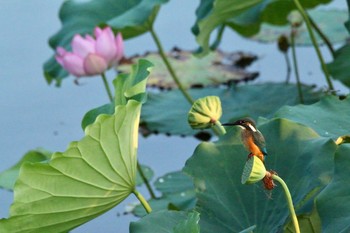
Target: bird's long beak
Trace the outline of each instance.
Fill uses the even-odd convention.
[[[235,126],[239,124],[236,122],[232,122],[234,123],[227,123],[221,124],[224,126]]]

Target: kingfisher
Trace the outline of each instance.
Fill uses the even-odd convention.
[[[257,156],[262,162],[264,162],[267,152],[265,143],[265,139],[261,132],[256,128],[256,125],[253,119],[249,118],[244,118],[239,120],[238,120],[233,123],[226,123],[222,125],[227,126],[238,126],[242,129],[241,134],[241,138],[243,143],[245,147],[250,153],[247,158],[249,158],[253,156]]]

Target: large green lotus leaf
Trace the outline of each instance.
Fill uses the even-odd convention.
[[[102,114],[112,115],[114,112],[114,108],[115,104],[113,103],[109,103],[93,109],[89,111],[85,114],[81,123],[81,126],[83,130],[89,125],[92,124],[99,115]]]
[[[113,82],[114,86],[118,88],[115,89],[115,96],[114,103],[109,103],[93,109],[87,112],[84,116],[81,124],[83,129],[94,122],[97,117],[101,114],[105,114],[112,115],[114,112],[114,105],[125,105],[128,100],[132,99],[142,103],[146,101],[147,95],[145,91],[147,79],[153,66],[152,62],[142,59],[138,59],[137,64],[133,64],[130,71],[130,74],[119,74],[117,78]]]
[[[123,200],[134,190],[136,171],[136,157],[139,117],[141,104],[131,99],[126,105],[116,106],[116,114],[112,116],[102,115],[97,118],[95,123],[86,128],[86,136],[78,142],[72,142],[64,153],[55,153],[48,164],[36,163],[27,163],[22,166],[14,191],[15,195],[10,211],[10,217],[0,221],[0,232],[63,232],[74,228],[111,209]]]
[[[348,135],[350,131],[350,98],[348,97],[342,100],[341,100],[336,96],[331,95],[323,97],[319,102],[309,105],[285,106],[278,111],[275,115],[277,117],[281,117],[290,119],[308,126],[316,131],[320,135],[326,137],[331,137],[335,140],[339,137],[344,135]]]
[[[275,25],[282,25],[287,23],[287,16],[289,12],[296,8],[293,0],[264,0],[266,1],[258,0],[220,0],[208,1],[202,0],[196,12],[197,16],[196,24],[193,28],[198,43],[202,49],[200,55],[204,55],[208,53],[210,48],[209,43],[211,33],[220,25],[227,25],[237,32],[244,36],[251,36],[259,32],[260,26],[263,22]],[[311,8],[323,3],[327,3],[331,0],[300,0],[301,4],[306,8]]]
[[[150,63],[146,61],[140,61],[134,68],[139,72],[132,72],[127,78],[124,74],[123,80],[116,82],[124,85],[115,86],[117,93],[124,93],[123,99],[128,101],[115,100],[116,106],[114,115],[99,115],[94,123],[85,128],[85,137],[79,141],[71,143],[65,153],[53,153],[50,163],[26,163],[21,167],[19,177],[15,185],[14,194],[14,201],[10,210],[10,217],[0,221],[0,232],[65,232],[78,226],[105,212],[118,204],[134,191],[136,179],[138,132],[142,98],[139,96],[145,97],[144,93],[146,88],[145,77],[136,74],[142,73],[147,76]],[[141,102],[136,100],[141,98]]]
[[[146,32],[151,28],[158,11],[161,4],[168,2],[168,0],[116,0],[112,1],[108,0],[92,0],[88,1],[70,0],[63,3],[59,13],[60,19],[62,23],[62,28],[54,35],[49,40],[50,47],[54,49],[58,46],[61,46],[69,49],[71,40],[75,34],[92,34],[94,27],[99,25],[108,24],[115,30],[121,31],[124,39],[134,37]],[[67,72],[56,62],[54,57],[51,57],[44,65],[44,73],[47,80],[50,84],[54,80],[59,84],[64,77],[67,76]]]
[[[163,210],[165,211],[153,212],[139,220],[138,222],[132,222],[130,225],[130,233],[191,233],[199,233],[199,227],[198,223],[199,219],[199,215],[196,211],[190,212],[177,211],[173,211]]]
[[[217,27],[222,24],[228,19],[232,17],[236,16],[242,13],[246,10],[258,4],[262,0],[244,0],[246,1],[238,0],[217,0],[212,2],[201,1],[201,6],[203,3],[206,7],[200,7],[201,10],[196,11],[198,20],[195,24],[199,24],[193,27],[197,28],[193,30],[196,34],[198,44],[201,46],[203,55],[209,53],[209,41],[211,32]]]
[[[194,178],[198,200],[196,209],[200,214],[201,218],[200,223],[202,233],[217,232],[223,233],[228,232],[238,232],[255,225],[257,232],[277,232],[283,229],[284,224],[288,224],[289,212],[284,193],[280,185],[270,192],[264,190],[262,184],[246,185],[241,184],[241,176],[248,152],[243,149],[242,143],[237,144],[237,128],[228,131],[228,135],[222,138],[217,142],[204,142],[199,145],[192,156],[186,163],[184,171]],[[322,188],[330,182],[333,168],[333,158],[336,148],[333,140],[321,137],[311,129],[286,119],[273,119],[258,127],[264,135],[266,140],[268,155],[266,159],[266,169],[273,169],[287,184],[291,193],[293,201],[297,207],[297,215],[312,211],[312,199],[304,200],[313,192]]]
[[[258,58],[255,56],[250,54],[238,53],[226,53],[218,50],[209,54],[204,58],[200,59],[196,57],[189,51],[175,49],[167,54],[169,61],[176,72],[179,79],[184,87],[187,88],[194,86],[198,86],[219,85],[223,83],[244,81],[256,79],[258,73],[254,72],[254,73],[244,70],[241,66],[242,60],[247,61],[243,66],[249,65]],[[134,63],[141,58],[145,58],[154,64],[155,66],[148,80],[148,85],[165,89],[169,89],[176,88],[177,86],[165,65],[161,57],[158,53],[146,53],[146,55],[132,57],[128,62]],[[117,69],[123,72],[129,72],[130,68],[129,64],[119,65]]]
[[[334,176],[331,182],[320,194],[316,199],[316,203],[317,209],[321,219],[322,225],[322,232],[326,233],[341,232],[350,232],[350,187],[349,183],[350,171],[349,169],[350,165],[350,145],[346,143],[340,146],[337,151],[334,158],[335,163]]]
[[[330,73],[333,78],[338,80],[348,87],[350,87],[350,65],[349,61],[350,51],[350,45],[346,44],[335,52],[334,60],[326,65]]]
[[[347,39],[349,35],[344,26],[344,22],[348,19],[348,12],[340,10],[311,10],[308,12],[311,17],[315,22],[324,34],[327,36],[331,43],[336,43],[343,42]],[[291,31],[290,25],[283,26],[279,26],[266,24],[262,24],[259,33],[249,38],[261,42],[276,42],[281,35],[290,35]],[[306,27],[305,23],[296,30],[295,41],[295,45],[313,45]],[[316,39],[319,45],[325,42],[318,36],[320,35],[316,34]]]
[[[200,217],[198,212],[193,211],[193,212],[188,213],[187,218],[187,219],[180,221],[174,228],[174,233],[200,233],[200,228],[198,222],[199,224]]]
[[[8,169],[0,173],[0,187],[5,189],[12,190],[13,190],[14,186],[15,183],[18,177],[20,168],[23,163],[28,162],[33,162],[31,163],[39,162],[43,162],[48,161],[51,157],[52,153],[43,149],[34,149],[36,150],[31,150],[26,153],[17,163]]]
[[[211,95],[218,96],[221,101],[223,112],[223,118],[219,121],[224,122],[242,117],[249,116],[257,119],[259,116],[270,117],[283,105],[294,105],[299,103],[297,91],[297,87],[293,84],[275,83],[264,83],[266,84],[246,85],[238,86],[232,89],[214,88],[191,89],[189,94],[195,99]],[[141,117],[143,123],[148,131],[178,135],[193,135],[202,131],[193,131],[187,123],[187,115],[191,106],[185,99],[178,90],[173,90],[165,92],[149,94],[147,103],[144,105]],[[314,103],[319,99],[320,93],[313,91],[313,87],[309,86],[303,86],[305,103]]]
[[[156,190],[163,194],[155,199],[148,200],[152,207],[152,211],[159,211],[168,209],[183,210],[190,210],[195,206],[196,200],[194,186],[191,178],[187,175],[180,171],[175,172],[171,172],[163,176],[158,178],[154,184]],[[132,211],[135,216],[143,216],[147,214],[144,209],[140,204]]]

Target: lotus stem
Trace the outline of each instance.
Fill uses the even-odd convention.
[[[101,74],[104,85],[105,88],[110,101],[111,102],[113,102],[113,96],[110,88],[106,77],[105,74],[106,73],[103,73]]]
[[[191,105],[195,102],[187,91],[183,86],[181,82],[177,76],[166,55],[163,48],[158,36],[157,35],[152,27],[151,26],[150,32],[154,41],[155,41],[157,47],[160,55],[168,70],[171,76],[186,99],[190,104]]]
[[[139,162],[137,160],[137,168],[140,175],[142,179],[146,186],[147,190],[148,190],[150,195],[152,199],[155,199],[156,197],[154,192],[146,176],[145,175]]]
[[[284,191],[285,195],[288,205],[290,213],[293,223],[295,229],[295,233],[300,233],[300,230],[298,221],[294,208],[291,195],[288,188],[286,184],[279,176],[275,174],[271,174],[271,178],[275,180],[280,183]]]
[[[291,70],[291,65],[289,57],[287,52],[285,53],[284,54],[284,55],[287,67],[286,82],[286,84],[288,84],[290,80]]]
[[[319,35],[322,39],[328,48],[331,54],[334,59],[335,53],[334,49],[330,41],[326,35],[325,35],[314,21],[310,16],[309,14],[308,17],[310,21],[311,25]]]
[[[218,121],[213,122],[212,129],[217,136],[225,135],[226,134],[226,130],[225,129],[222,125],[220,121],[216,120]]]
[[[149,204],[140,192],[139,192],[135,189],[134,188],[133,193],[140,202],[148,214],[152,212],[152,209]]]
[[[294,34],[294,29],[292,28],[291,36],[291,40],[292,56],[294,68],[296,78],[297,82],[298,93],[299,95],[300,103],[302,103],[303,105],[304,102],[302,90],[300,79],[299,73],[297,60],[296,53],[295,45]]]
[[[225,24],[222,24],[218,29],[217,36],[214,42],[210,47],[211,51],[212,50],[218,49],[217,48],[219,45],[221,41],[225,27]]]
[[[294,2],[298,10],[302,16],[306,24],[309,35],[314,47],[318,57],[321,64],[322,69],[325,75],[326,80],[328,84],[329,90],[333,91],[334,89],[327,67],[325,63],[322,55],[318,46],[315,36],[311,27],[311,23],[309,18],[306,12],[300,3],[299,0],[294,0]]]

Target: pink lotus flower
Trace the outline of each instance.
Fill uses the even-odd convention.
[[[117,65],[123,56],[124,49],[123,40],[121,34],[119,33],[115,36],[111,28],[107,27],[103,29],[96,27],[94,30],[94,34],[95,38],[87,34],[85,38],[78,34],[74,36],[71,44],[72,52],[67,51],[61,47],[57,48],[55,57],[58,63],[67,71],[77,77],[86,76],[91,76],[101,74],[112,66]]]

